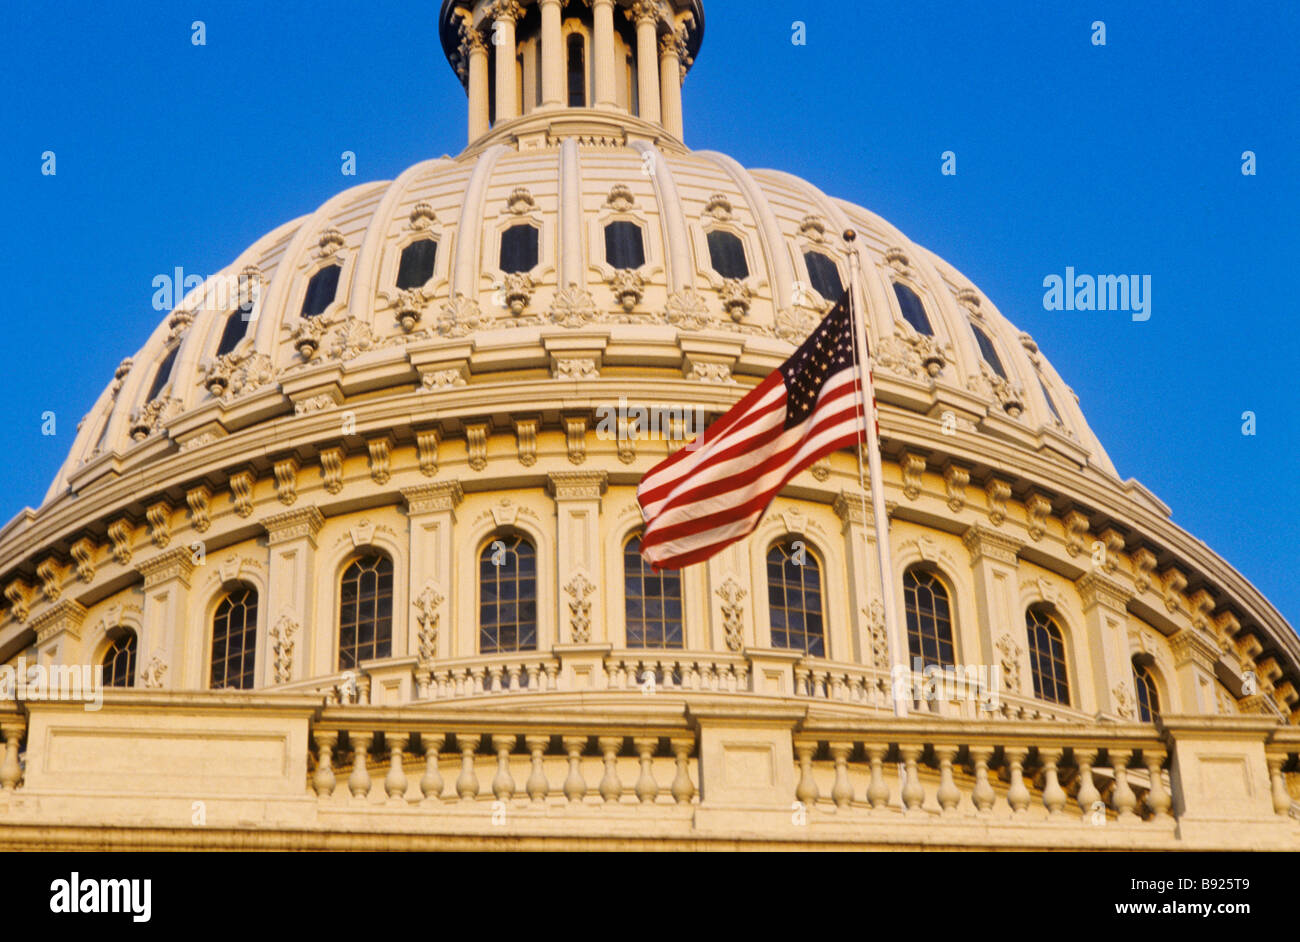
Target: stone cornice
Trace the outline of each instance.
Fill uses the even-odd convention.
[[[584,471],[582,472],[552,472],[548,474],[548,487],[556,501],[583,500],[599,500],[606,491],[608,484],[608,473],[603,471]]]
[[[296,539],[306,538],[314,548],[316,536],[324,522],[321,512],[315,507],[305,507],[264,518],[261,522],[267,533],[269,546]]]
[[[1127,604],[1133,597],[1131,590],[1122,582],[1094,570],[1086,573],[1077,580],[1076,586],[1083,601],[1085,612],[1100,604],[1121,612],[1126,610]]]
[[[147,589],[172,580],[179,580],[188,588],[190,575],[196,567],[193,557],[193,551],[187,547],[177,547],[138,563],[135,568],[144,577],[144,585]]]
[[[962,534],[962,541],[970,555],[972,563],[984,558],[1014,566],[1018,564],[1018,554],[1024,545],[1022,541],[990,529],[980,524],[974,524]]]
[[[29,627],[36,632],[36,639],[38,646],[61,632],[65,632],[74,639],[80,639],[80,630],[88,610],[75,600],[63,599],[50,606],[47,610],[32,618]]]
[[[1192,662],[1211,672],[1221,653],[1219,647],[1213,639],[1196,629],[1190,628],[1178,632],[1169,637],[1169,643],[1177,667]]]
[[[841,491],[832,504],[833,510],[843,523],[861,526],[874,526],[874,516],[868,499],[864,506],[864,499],[862,495],[851,494],[847,491]]]
[[[401,494],[407,505],[409,516],[438,512],[454,511],[463,499],[463,488],[458,480],[425,484],[402,489]]]

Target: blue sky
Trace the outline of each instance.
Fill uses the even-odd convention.
[[[684,92],[688,144],[729,153],[747,166],[782,168],[876,212],[957,266],[1038,344],[1080,396],[1085,413],[1124,477],[1136,477],[1173,508],[1174,519],[1238,567],[1295,623],[1300,616],[1300,491],[1296,381],[1300,368],[1294,277],[1300,197],[1299,13],[1293,3],[1201,2],[847,2],[706,0],[706,43]],[[138,349],[161,316],[151,308],[152,279],[179,266],[192,273],[215,273],[261,235],[358,181],[390,179],[414,162],[464,147],[464,98],[436,42],[437,0],[91,3],[10,4],[0,41],[0,87],[6,88],[1,156],[6,343],[0,349],[0,400],[7,408],[0,476],[0,518],[40,501],[85,414],[120,360]],[[1141,324],[1120,313],[1044,311],[1042,280],[1066,269],[1152,275],[1152,318]],[[342,151],[357,153],[357,177],[340,175]],[[940,154],[957,153],[957,176],[940,175]],[[191,46],[190,25],[205,21],[207,46]],[[1257,153],[1257,176],[1240,173],[1244,150]],[[1257,413],[1257,435],[1242,436],[1242,412]],[[41,175],[41,154],[56,153],[57,176]],[[1106,47],[1091,45],[1094,20],[1106,23]],[[40,434],[45,411],[56,412],[57,435]],[[793,22],[806,23],[807,46],[791,43]]]

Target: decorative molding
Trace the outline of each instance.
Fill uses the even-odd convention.
[[[582,572],[578,572],[565,586],[564,591],[572,598],[569,602],[570,618],[570,643],[581,644],[590,643],[591,638],[590,597],[597,588]]]
[[[401,494],[407,505],[408,515],[415,516],[429,513],[454,511],[464,498],[463,490],[459,481],[447,481],[420,485],[402,489]]]
[[[155,651],[152,655],[150,660],[141,670],[141,679],[143,687],[147,689],[160,689],[164,687],[164,677],[168,670],[168,665],[161,651]]]
[[[313,549],[316,545],[315,539],[323,525],[324,517],[315,506],[307,506],[294,510],[287,511],[264,518],[261,523],[267,534],[268,546],[274,546],[284,542],[306,538]]]
[[[64,599],[57,602],[40,614],[31,619],[30,628],[36,633],[36,646],[42,646],[59,634],[65,634],[74,641],[80,640],[82,627],[88,610],[73,599]]]
[[[294,401],[294,410],[295,416],[302,416],[337,407],[341,402],[341,396],[337,393],[322,393]]]
[[[54,602],[58,600],[62,590],[61,583],[61,568],[55,558],[46,558],[36,567],[36,574],[41,583],[42,592],[48,602]]]
[[[187,491],[186,500],[189,510],[193,529],[202,534],[211,526],[210,503],[212,492],[208,486],[201,484]]]
[[[1152,574],[1158,561],[1154,554],[1144,547],[1140,547],[1131,554],[1131,558],[1133,567],[1135,588],[1139,594],[1145,593],[1150,587],[1152,583]]]
[[[866,620],[869,635],[872,664],[877,671],[886,672],[890,671],[890,659],[888,635],[885,620],[885,613],[883,605],[879,600],[874,600],[863,609]]]
[[[582,465],[587,460],[586,441],[587,421],[585,417],[565,417],[563,421],[565,427],[568,458],[571,464]]]
[[[1098,536],[1105,549],[1103,569],[1107,574],[1114,574],[1118,569],[1120,560],[1126,544],[1124,537],[1120,532],[1112,528],[1105,528]]]
[[[823,483],[829,479],[832,470],[829,456],[826,456],[813,463],[808,470],[819,483]]]
[[[1206,589],[1202,587],[1188,597],[1192,625],[1204,631],[1210,631],[1212,627],[1210,620],[1210,614],[1216,606],[1215,599]]]
[[[597,360],[590,357],[579,357],[575,358],[556,358],[553,370],[553,378],[562,381],[585,381],[598,379],[600,375]]]
[[[547,477],[549,490],[556,501],[586,500],[599,500],[608,488],[608,474],[603,471],[584,471],[582,472],[550,472]]]
[[[107,533],[112,544],[112,551],[114,558],[119,564],[124,566],[129,564],[132,556],[132,552],[130,543],[132,531],[130,523],[124,519],[118,519],[109,524]]]
[[[691,360],[687,379],[706,383],[719,384],[730,384],[734,382],[731,364],[719,362],[704,362]]]
[[[431,581],[426,583],[422,590],[413,603],[416,613],[416,620],[420,627],[417,638],[419,666],[423,669],[429,669],[436,659],[438,643],[440,617],[439,608],[446,599],[438,590],[434,583]]]
[[[14,579],[6,586],[4,594],[10,605],[10,613],[17,622],[22,623],[26,621],[30,613],[29,588],[23,579]]]
[[[634,207],[636,202],[634,194],[630,187],[623,183],[616,183],[610,190],[606,200],[604,206],[618,213],[626,213]]]
[[[639,271],[631,269],[616,269],[609,280],[615,300],[625,313],[631,313],[635,308],[643,300],[645,292],[645,279]]]
[[[1168,638],[1169,645],[1175,659],[1176,666],[1181,667],[1189,663],[1193,663],[1211,673],[1221,653],[1218,645],[1198,629],[1189,628],[1178,632]]]
[[[369,460],[370,476],[375,483],[382,486],[391,479],[390,460],[392,441],[387,435],[367,441]]]
[[[1162,572],[1163,593],[1166,609],[1171,613],[1179,611],[1179,595],[1187,586],[1187,577],[1177,566],[1170,566]]]
[[[908,500],[915,500],[921,495],[923,484],[923,478],[926,468],[926,458],[922,455],[908,452],[904,452],[900,457],[899,462],[904,484],[903,491]]]
[[[874,524],[873,514],[869,500],[864,495],[854,494],[842,490],[835,499],[832,506],[834,512],[844,524],[852,524],[860,526],[870,526]]]
[[[1020,644],[1008,633],[1003,633],[996,642],[996,646],[1000,654],[1000,667],[1006,681],[1005,690],[1018,695],[1021,691],[1021,668],[1024,651]]]
[[[175,547],[137,564],[136,569],[143,577],[145,590],[173,580],[179,580],[187,589],[190,585],[189,578],[196,567],[192,551],[186,547]]]
[[[150,533],[150,538],[154,545],[160,549],[164,548],[169,544],[171,537],[170,519],[173,507],[169,501],[163,500],[148,506],[146,512],[146,516]]]
[[[1075,584],[1082,600],[1085,612],[1099,603],[1121,613],[1125,612],[1132,595],[1123,583],[1094,570],[1086,573],[1077,580]]]
[[[725,642],[728,649],[733,652],[740,652],[743,646],[743,616],[744,612],[743,601],[747,594],[734,577],[729,574],[716,590],[716,594],[721,602]]]
[[[732,320],[738,323],[742,321],[748,314],[753,301],[753,293],[743,281],[738,279],[725,279],[719,291],[724,310]]]
[[[249,517],[253,512],[253,492],[254,476],[251,471],[244,470],[230,476],[229,482],[232,498],[235,504],[236,513],[241,517]]]
[[[475,471],[483,471],[487,465],[487,441],[490,427],[485,423],[470,423],[465,425],[466,442],[469,467]]]
[[[436,476],[438,470],[439,448],[441,440],[441,431],[437,428],[416,431],[418,462],[421,473],[428,477]]]
[[[479,329],[485,322],[477,300],[468,298],[458,292],[443,308],[437,325],[438,333],[450,337],[464,337]]]
[[[987,528],[979,524],[974,524],[963,533],[962,540],[970,555],[972,563],[987,559],[1013,566],[1018,566],[1018,553],[1024,544],[1020,541],[1001,533]]]
[[[1006,482],[996,478],[991,478],[986,482],[985,491],[988,502],[988,515],[991,523],[995,526],[1000,526],[1005,522],[1007,515],[1007,500],[1011,497],[1012,491],[1010,485]]]
[[[426,391],[434,391],[455,388],[462,388],[468,386],[468,365],[463,363],[458,366],[432,370],[424,373],[421,378],[422,388]]]
[[[1112,695],[1117,713],[1122,719],[1132,721],[1135,716],[1135,700],[1133,692],[1129,683],[1125,681],[1121,681],[1112,688]]]
[[[333,495],[340,493],[343,487],[343,465],[344,453],[341,447],[322,448],[319,453],[319,458],[326,491]]]
[[[281,615],[267,634],[273,658],[273,669],[274,683],[278,685],[289,683],[292,679],[292,671],[294,651],[294,637],[299,627],[298,623],[290,614],[286,613]]]
[[[217,584],[224,584],[237,581],[244,572],[260,571],[262,567],[258,561],[250,557],[240,557],[232,555],[226,557],[217,567],[214,576],[208,580]]]
[[[1052,509],[1051,501],[1041,494],[1033,493],[1026,498],[1025,505],[1027,516],[1027,527],[1030,538],[1035,541],[1039,541],[1045,535],[1047,521]]]
[[[944,470],[944,479],[948,506],[952,512],[957,513],[964,508],[966,501],[966,489],[970,480],[970,475],[969,471],[957,465],[949,463]]]
[[[584,326],[599,319],[599,312],[595,302],[590,293],[576,283],[572,283],[557,291],[548,314],[551,321],[561,326],[572,328]]]
[[[82,537],[73,543],[69,549],[76,566],[78,578],[85,583],[92,583],[95,573],[94,554],[98,547],[96,542],[88,537]]]
[[[516,419],[514,423],[517,445],[518,460],[523,467],[531,467],[535,465],[537,460],[537,434],[539,423],[537,419],[531,418],[527,419]]]
[[[1064,516],[1063,521],[1066,532],[1066,551],[1073,558],[1085,550],[1087,543],[1086,538],[1089,532],[1090,524],[1088,518],[1078,511],[1071,510]]]
[[[1040,576],[1035,578],[1023,580],[1020,585],[1022,594],[1046,602],[1059,609],[1063,607],[1060,589],[1055,584],[1044,577]]]
[[[297,498],[297,476],[300,469],[300,464],[297,458],[291,457],[274,463],[273,469],[276,485],[277,499],[283,504],[287,506],[294,504]]]
[[[704,298],[693,289],[688,288],[671,295],[668,300],[664,315],[665,320],[671,325],[683,330],[694,331],[703,329],[709,325],[711,319],[709,315],[707,303]]]

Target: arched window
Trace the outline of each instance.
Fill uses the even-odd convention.
[[[1133,677],[1136,694],[1139,721],[1145,723],[1154,722],[1160,717],[1160,707],[1158,690],[1150,668],[1133,660]]]
[[[393,563],[386,554],[371,551],[355,559],[346,567],[341,580],[339,646],[339,670],[355,668],[363,661],[390,656],[392,643]]]
[[[917,333],[928,336],[933,336],[933,330],[922,301],[911,288],[904,284],[895,282],[893,286],[904,319]]]
[[[743,279],[750,276],[743,241],[733,233],[721,230],[716,230],[707,233],[707,243],[713,269],[724,278],[733,279]]]
[[[246,307],[242,306],[237,308],[227,316],[222,335],[220,339],[216,353],[218,357],[231,353],[245,336],[251,316],[252,309],[251,303]]]
[[[1070,701],[1062,633],[1052,618],[1040,609],[1030,608],[1026,615],[1029,654],[1035,697],[1067,706]]]
[[[845,292],[838,267],[832,259],[820,252],[809,251],[803,254],[812,286],[826,301],[837,302]]]
[[[971,327],[982,357],[1001,379],[1008,379],[1006,372],[993,344],[992,340],[984,330],[972,322]]]
[[[567,44],[567,63],[568,107],[586,107],[586,74],[583,35],[574,33],[569,36]]]
[[[1046,400],[1050,410],[1058,422],[1064,424],[1061,416],[1054,401],[1045,384],[1040,377],[1038,381],[1042,392]]]
[[[537,650],[537,563],[535,547],[527,538],[516,534],[501,534],[487,544],[480,554],[480,597],[479,601],[480,652],[485,654]]]
[[[796,650],[815,657],[825,657],[825,639],[819,564],[802,540],[792,538],[777,543],[770,550],[767,557],[768,588],[772,643],[773,647]]]
[[[605,238],[606,262],[615,269],[634,269],[642,267],[645,263],[645,257],[642,230],[636,223],[628,221],[614,221],[605,226]]]
[[[136,668],[137,636],[133,631],[126,630],[111,642],[101,661],[103,670],[103,685],[111,687],[133,687]]]
[[[158,398],[170,377],[179,349],[179,342],[168,352],[159,366],[155,374],[145,401],[151,402]]]
[[[626,544],[624,559],[624,580],[626,629],[627,647],[632,648],[650,648],[663,649],[684,647],[681,576],[679,572],[668,570],[656,572],[645,563],[641,555],[641,540],[638,535]]]
[[[951,609],[948,591],[939,579],[928,571],[914,567],[906,571],[903,578],[909,654],[912,659],[920,659],[923,667],[933,666],[948,667],[955,664]]]
[[[315,273],[309,281],[303,303],[301,317],[308,318],[319,316],[334,302],[342,267],[336,264],[323,268]]]
[[[423,287],[433,276],[437,254],[438,242],[433,239],[421,239],[406,246],[401,253],[396,285],[399,290],[406,290]]]
[[[255,661],[258,594],[252,586],[240,584],[229,591],[217,606],[213,620],[210,684],[211,689],[252,689],[255,684]]]
[[[500,269],[507,273],[530,272],[538,263],[539,249],[538,250],[539,234],[538,229],[529,223],[510,227],[502,233],[500,253]]]

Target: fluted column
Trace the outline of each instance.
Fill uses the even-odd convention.
[[[468,127],[468,139],[471,143],[490,129],[490,118],[488,64],[488,55],[487,44],[476,28],[467,28],[461,45],[462,53],[467,59],[469,66],[468,89],[469,106]]]
[[[661,110],[657,48],[658,3],[653,0],[636,0],[631,9],[636,26],[637,54],[638,97],[639,116],[646,121],[661,123]]]
[[[492,40],[496,61],[495,118],[497,124],[519,116],[518,87],[518,73],[516,56],[515,25],[523,10],[515,0],[498,0],[492,8],[493,22]]]
[[[542,94],[542,108],[558,108],[564,106],[564,53],[562,37],[562,0],[539,0],[541,16]]]
[[[660,37],[659,45],[660,61],[660,75],[659,79],[662,107],[662,124],[669,133],[680,139],[684,137],[682,93],[681,62],[678,37],[671,33]]]
[[[593,0],[594,22],[593,63],[594,85],[594,107],[612,109],[617,107],[615,88],[615,79],[614,0]]]

